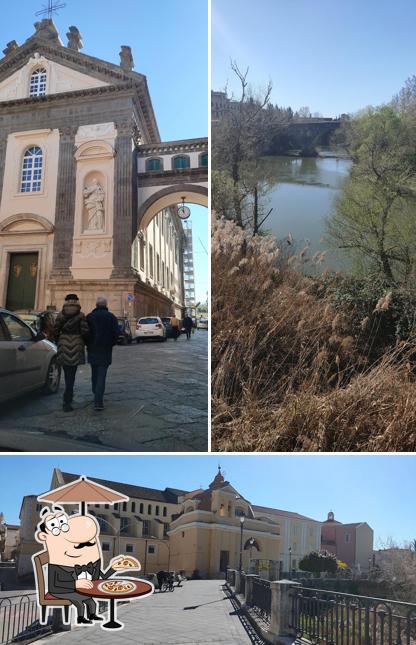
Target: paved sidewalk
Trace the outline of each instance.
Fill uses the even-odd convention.
[[[44,641],[45,645],[73,645],[77,644],[122,645],[138,644],[143,645],[183,645],[187,644],[200,645],[210,644],[227,645],[244,645],[263,642],[252,637],[243,625],[233,605],[223,590],[223,581],[217,580],[187,581],[182,588],[175,588],[174,592],[156,593],[149,597],[131,602],[128,606],[119,607],[117,617],[125,625],[123,630],[107,631],[96,625],[92,627],[76,627],[70,632],[62,633],[47,637]]]
[[[66,413],[62,411],[63,382],[57,395],[49,396],[34,393],[4,404],[0,416],[0,447],[4,449],[8,441],[16,441],[16,449],[63,452],[67,441],[69,451],[85,451],[115,450],[126,451],[206,451],[208,442],[208,356],[208,335],[206,330],[197,330],[189,342],[183,335],[175,342],[172,338],[163,343],[149,342],[116,347],[108,374],[105,401],[105,411],[97,413],[93,410],[89,364],[78,368],[75,390],[74,412]],[[59,439],[63,446],[56,447]]]

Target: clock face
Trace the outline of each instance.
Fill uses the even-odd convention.
[[[187,206],[179,206],[177,212],[178,216],[183,220],[188,219],[191,213],[190,210]]]

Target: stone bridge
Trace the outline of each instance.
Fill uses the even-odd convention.
[[[138,225],[139,229],[145,229],[158,211],[183,201],[208,206],[208,138],[200,138],[166,142],[140,146],[137,150],[138,194]]]
[[[300,147],[304,147],[324,145],[329,145],[331,136],[341,125],[341,119],[319,118],[305,118],[303,119],[295,119],[288,125],[288,133],[291,139],[294,143],[298,142]]]

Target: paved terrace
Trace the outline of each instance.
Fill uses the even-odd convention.
[[[263,645],[264,641],[255,634],[247,621],[241,615],[224,590],[223,581],[218,580],[186,581],[183,587],[175,588],[174,592],[156,593],[149,597],[118,607],[117,618],[125,624],[124,629],[107,632],[97,625],[93,627],[75,627],[69,632],[65,632],[47,637],[42,641],[47,645],[74,645],[83,643],[105,645],[132,645],[132,643],[143,645],[183,645],[187,644],[198,645],[212,644],[225,645],[246,645],[252,643]]]

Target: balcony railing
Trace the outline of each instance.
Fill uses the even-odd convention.
[[[298,638],[306,639],[314,644],[341,645],[416,645],[416,604],[412,604],[381,599],[299,587],[292,589],[291,626],[295,631]]]
[[[44,635],[51,632],[50,626],[40,624],[38,618],[39,609],[37,603],[36,594],[28,594],[21,596],[13,596],[0,598],[0,645],[4,645],[14,642],[20,642],[28,640],[32,640],[37,636]]]

